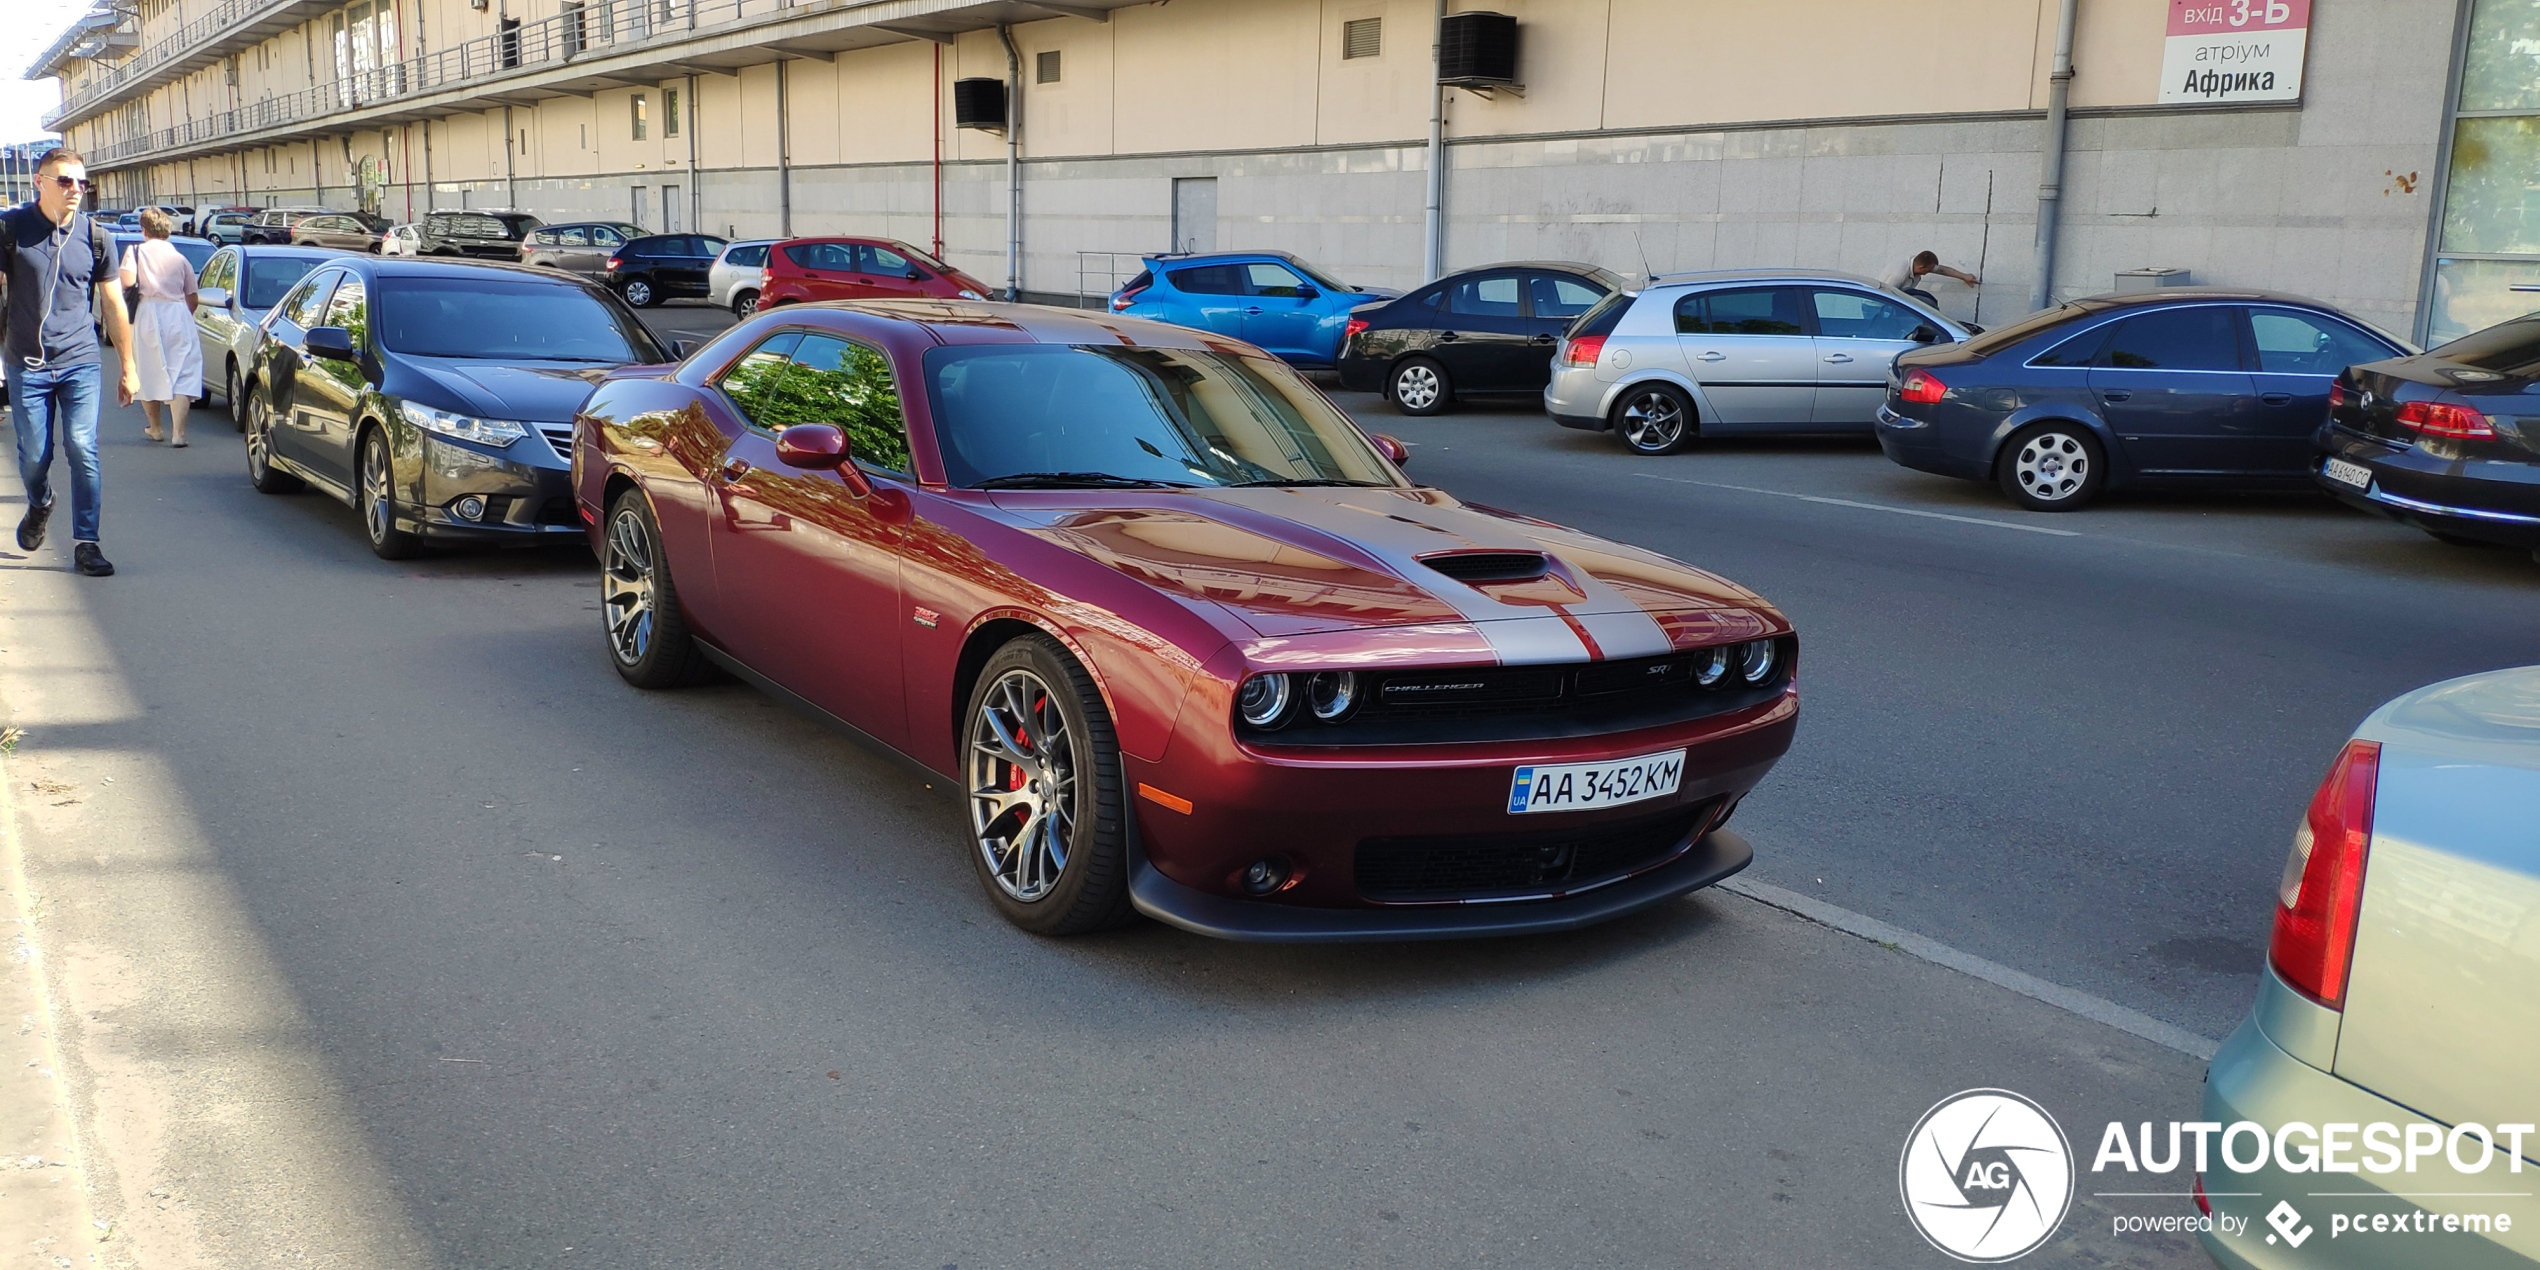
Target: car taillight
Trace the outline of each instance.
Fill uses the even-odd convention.
[[[1595,365],[1600,358],[1607,337],[1603,335],[1581,335],[1569,339],[1563,347],[1559,361],[1564,365],[1576,367],[1587,367]]]
[[[2333,410],[2340,408],[2347,404],[2348,397],[2342,383],[2332,383],[2328,397],[2328,406]]]
[[[604,267],[606,271],[614,272],[620,268],[621,263],[619,259],[612,257],[605,262]]]
[[[1947,385],[1936,377],[1921,369],[1912,369],[1907,372],[1900,384],[1899,393],[1901,399],[1906,402],[1921,404],[1930,404],[1940,402],[1947,391]]]
[[[2296,834],[2282,877],[2270,951],[2270,963],[2287,983],[2331,1009],[2341,1009],[2355,933],[2374,812],[2380,744],[2356,739],[2347,744],[2320,785]]]
[[[1353,317],[1346,321],[1344,336],[1344,347],[1352,339],[1369,329],[1371,323],[1367,320]]]
[[[1147,287],[1125,288],[1114,295],[1111,301],[1111,310],[1118,312],[1127,310]]]
[[[2496,435],[2488,419],[2483,413],[2472,407],[2438,402],[2412,401],[2401,404],[2396,417],[2401,424],[2423,435],[2467,439],[2493,439]]]

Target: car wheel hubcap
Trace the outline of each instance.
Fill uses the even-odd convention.
[[[1395,394],[1400,404],[1413,409],[1424,409],[1436,402],[1440,394],[1439,380],[1434,370],[1424,365],[1415,365],[1404,369],[1396,377]]]
[[[2032,438],[2023,445],[2015,460],[2015,475],[2021,487],[2032,496],[2042,501],[2058,501],[2070,497],[2080,489],[2089,476],[2089,455],[2079,440],[2068,434],[2050,432]]]
[[[267,413],[260,403],[250,406],[246,445],[251,477],[261,481],[269,470],[266,433]]]
[[[1012,670],[1000,677],[987,694],[972,724],[968,764],[971,816],[981,856],[1000,889],[1017,901],[1032,902],[1047,896],[1062,876],[1076,818],[1076,757],[1065,719],[1049,686],[1029,670]]]
[[[373,542],[384,542],[391,526],[390,481],[384,446],[375,438],[364,447],[363,484],[366,527]]]
[[[641,305],[649,301],[650,297],[649,287],[642,283],[638,283],[628,287],[628,297],[636,304]]]
[[[1673,399],[1653,392],[1637,398],[1627,405],[1623,413],[1623,425],[1626,438],[1637,448],[1647,450],[1661,449],[1675,443],[1681,435],[1684,424],[1683,411]]]
[[[654,620],[654,552],[641,517],[631,508],[620,512],[611,524],[602,572],[603,610],[613,651],[621,663],[631,666],[640,662],[649,649]]]

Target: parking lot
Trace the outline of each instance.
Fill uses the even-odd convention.
[[[770,1265],[1899,1264],[1931,1255],[1896,1212],[1893,1146],[1934,1099],[1974,1085],[2014,1087],[2089,1125],[2193,1117],[2201,1059],[2246,1009],[2290,827],[2338,741],[2372,704],[2444,675],[2529,660],[2530,560],[2444,544],[2309,497],[2121,497],[2076,516],[2017,513],[1986,489],[1903,472],[1861,440],[1717,443],[1645,460],[1511,400],[1417,421],[1343,393],[1362,421],[1413,446],[1412,474],[1469,499],[1590,529],[1722,572],[1780,604],[1801,631],[1805,714],[1796,748],[1738,815],[1758,861],[1732,888],[1574,935],[1485,943],[1286,950],[1203,941],[1155,925],[1057,943],[1010,930],[981,901],[941,793],[741,685],[636,694],[608,669],[589,556],[578,548],[376,561],[339,503],[253,494],[231,436],[210,420],[189,451],[144,446],[137,411],[106,410],[109,533],[122,574],[89,584],[42,556],[0,571],[10,717],[37,719],[11,764],[25,873],[62,937],[51,971],[100,1008],[63,1024],[65,1075],[133,1176],[103,1179],[104,1220],[240,1261],[287,1235],[321,1265],[687,1265],[739,1256]],[[2185,1236],[2110,1235],[2111,1215],[2184,1212],[2184,1197],[2105,1196],[2086,1191],[2044,1265],[2201,1265]],[[1926,959],[1935,944],[2177,1030],[2169,1046]],[[682,303],[646,314],[659,331],[694,338],[729,320]]]

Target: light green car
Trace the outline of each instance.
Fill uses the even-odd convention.
[[[2314,798],[2285,871],[2269,959],[2251,1015],[2223,1045],[2209,1069],[2203,1114],[2220,1146],[2198,1175],[2199,1199],[2221,1220],[2200,1238],[2222,1267],[2525,1267],[2540,1259],[2540,988],[2540,667],[2524,667],[2436,683],[2389,702],[2361,724]]]

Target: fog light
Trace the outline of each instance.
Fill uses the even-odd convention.
[[[1246,723],[1258,728],[1273,729],[1287,721],[1294,695],[1289,676],[1278,672],[1255,676],[1245,681],[1239,690],[1238,703],[1239,712]]]
[[[1743,646],[1740,652],[1740,674],[1747,684],[1760,684],[1770,677],[1775,667],[1776,651],[1774,642],[1768,639],[1753,641]]]
[[[1309,708],[1317,719],[1326,722],[1337,722],[1351,713],[1358,701],[1358,688],[1354,672],[1319,672],[1311,677],[1307,692]]]
[[[469,495],[461,498],[454,504],[454,511],[462,519],[473,522],[483,519],[486,508],[485,500],[481,496]]]
[[[1732,650],[1725,645],[1698,652],[1692,667],[1697,685],[1707,688],[1718,686],[1728,673]]]
[[[1286,884],[1290,871],[1285,861],[1275,856],[1253,862],[1240,874],[1240,883],[1247,895],[1262,896],[1276,892]]]

